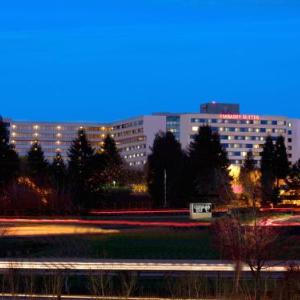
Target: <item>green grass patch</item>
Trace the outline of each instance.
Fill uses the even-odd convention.
[[[1,248],[0,253],[2,257],[71,257],[94,258],[121,259],[218,259],[219,255],[213,244],[212,237],[208,229],[196,230],[161,230],[148,230],[140,232],[121,232],[116,234],[94,235],[88,235],[33,237],[26,237],[3,238],[1,242]]]

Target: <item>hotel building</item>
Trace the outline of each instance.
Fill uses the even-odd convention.
[[[103,139],[108,132],[110,132],[110,128],[103,124],[81,123],[51,122],[35,122],[15,121],[9,120],[10,142],[15,145],[15,147],[20,156],[25,156],[34,141],[38,141],[41,145],[47,160],[52,160],[56,153],[56,152],[60,152],[62,156],[66,159],[68,150],[73,140],[77,137],[77,133],[79,129],[85,129],[91,145],[96,149],[100,149],[102,144]]]
[[[171,131],[181,144],[183,149],[187,150],[190,143],[200,127],[207,124],[211,126],[212,130],[220,134],[221,142],[227,152],[232,165],[241,165],[249,149],[253,152],[255,160],[260,161],[260,155],[265,139],[269,135],[275,139],[280,135],[284,136],[290,162],[296,162],[300,157],[300,120],[281,116],[268,116],[241,114],[239,104],[211,103],[201,104],[199,113],[156,113],[115,122],[107,124],[99,123],[33,122],[22,122],[11,120],[5,120],[9,125],[10,139],[21,156],[25,156],[32,142],[36,140],[40,142],[47,158],[51,160],[57,151],[61,152],[62,156],[67,159],[67,151],[72,141],[76,137],[78,129],[84,128],[91,143],[94,148],[100,149],[104,138],[106,134],[111,134],[115,140],[121,155],[128,164],[133,167],[142,167],[146,162],[147,156],[151,151],[151,147],[156,133],[160,131]]]
[[[126,120],[113,123],[111,126],[112,129],[111,134],[114,138],[121,155],[126,162],[131,166],[137,167],[141,167],[145,164],[147,160],[147,156],[150,152],[156,133],[166,130],[166,116],[159,116],[151,115],[149,116],[142,116]]]

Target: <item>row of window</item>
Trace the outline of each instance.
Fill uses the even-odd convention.
[[[34,130],[43,131],[75,131],[75,132],[79,130],[80,129],[84,129],[87,131],[93,131],[91,132],[100,131],[108,131],[112,129],[111,127],[101,126],[87,126],[81,125],[83,126],[77,125],[39,125],[19,124],[12,124],[11,127],[12,129],[16,129],[19,131],[30,131]]]
[[[270,134],[273,133],[280,134],[284,134],[286,133],[286,129],[278,128],[256,128],[248,127],[250,128],[244,127],[239,127],[241,128],[233,127],[211,127],[212,131],[217,132],[238,132],[253,133],[251,132],[260,133],[266,133]],[[199,126],[193,126],[192,129],[192,131],[196,132],[199,130]]]
[[[142,160],[144,161],[129,162],[129,165],[132,166],[138,166],[145,165],[146,164],[146,160]]]
[[[120,137],[133,135],[141,133],[143,133],[143,128],[139,128],[137,129],[129,130],[116,133],[115,134],[116,137]]]
[[[124,159],[130,159],[139,157],[143,157],[147,155],[146,154],[145,152],[141,153],[136,153],[128,155],[126,155],[125,154]]]
[[[267,137],[259,136],[243,136],[233,135],[235,136],[227,135],[220,135],[220,139],[223,140],[232,140],[249,141],[259,141],[264,142],[266,138]],[[192,134],[194,135],[190,135],[190,139],[194,139],[196,136],[196,134]],[[287,141],[288,143],[292,143],[292,138],[288,138]],[[277,138],[277,136],[271,136],[274,142]]]
[[[136,120],[138,121],[134,121],[125,123],[119,125],[113,126],[113,130],[118,130],[126,128],[134,127],[143,125],[143,120]]]
[[[138,145],[128,146],[123,148],[119,148],[120,151],[122,152],[135,150],[144,149],[146,148],[146,144],[142,144]]]
[[[117,144],[131,144],[144,141],[146,140],[146,137],[144,136],[137,136],[135,137],[125,138],[117,141]]]
[[[245,157],[247,155],[247,151],[228,151],[227,154],[228,152],[228,156],[240,156]],[[260,156],[260,152],[253,152],[253,156]]]
[[[230,148],[228,149],[235,148],[242,148],[251,149],[255,148],[253,149],[258,149],[263,148],[263,144],[244,144],[228,143],[224,143],[222,144],[224,148]]]
[[[192,123],[201,123],[205,124],[209,123],[228,124],[247,124],[266,125],[275,125],[284,126],[288,123],[286,121],[282,120],[246,120],[226,119],[215,119],[195,118],[191,118],[190,121]],[[291,127],[291,123],[289,123],[288,126]]]

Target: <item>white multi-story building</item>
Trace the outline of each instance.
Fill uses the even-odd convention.
[[[152,145],[156,134],[160,131],[165,131],[166,127],[165,116],[156,116],[152,115],[150,116],[145,116],[137,117],[130,119],[113,123],[111,126],[112,129],[111,134],[115,140],[121,155],[126,162],[131,166],[136,167],[140,167],[144,165],[147,160],[147,156],[151,150]]]
[[[180,141],[183,147],[187,148],[189,144],[193,139],[194,135],[198,132],[199,127],[207,124],[211,126],[212,130],[219,133],[222,145],[227,150],[228,156],[232,164],[241,165],[248,151],[252,150],[255,160],[260,161],[261,153],[265,140],[268,135],[275,139],[280,135],[284,136],[286,143],[288,155],[291,162],[294,162],[300,158],[300,145],[297,141],[297,135],[300,134],[299,130],[300,126],[300,121],[283,117],[235,114],[221,114],[217,115],[213,114],[184,114],[180,116]]]
[[[14,121],[10,120],[10,140],[12,144],[14,144],[16,149],[20,156],[25,156],[34,141],[38,141],[41,145],[46,158],[50,161],[55,156],[56,152],[60,152],[63,157],[67,159],[67,153],[73,140],[77,137],[78,130],[84,128],[91,144],[96,149],[100,149],[102,144],[103,139],[108,132],[110,132],[110,128],[102,124],[80,123],[50,122],[38,122]]]
[[[236,165],[241,165],[249,149],[253,152],[255,160],[260,161],[260,155],[265,139],[269,135],[275,139],[281,134],[285,139],[289,159],[292,163],[297,161],[300,157],[300,119],[293,119],[281,116],[269,116],[241,114],[237,104],[226,104],[213,102],[201,105],[200,113],[157,113],[115,122],[109,124],[97,123],[35,122],[22,122],[10,120],[5,120],[9,126],[11,142],[15,144],[17,150],[21,156],[25,156],[33,141],[39,141],[48,159],[52,159],[56,152],[60,151],[63,157],[67,159],[67,151],[72,141],[76,136],[78,129],[84,128],[91,143],[94,148],[100,149],[105,135],[110,134],[115,140],[121,155],[128,164],[133,167],[141,167],[145,164],[156,134],[160,131],[171,131],[181,144],[183,149],[187,150],[190,143],[200,127],[207,124],[211,126],[212,130],[219,133],[222,144],[227,151],[231,164]]]

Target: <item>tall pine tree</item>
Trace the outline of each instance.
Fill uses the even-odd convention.
[[[74,203],[77,208],[87,208],[91,206],[91,193],[89,183],[89,181],[93,173],[93,166],[94,150],[91,146],[88,140],[84,129],[79,129],[77,138],[74,139],[68,152],[68,156],[69,160],[68,169],[69,179],[71,190],[72,196]]]
[[[102,152],[108,164],[121,165],[123,162],[118,150],[116,146],[115,140],[108,134],[105,138],[103,142]]]
[[[103,179],[106,184],[111,184],[115,185],[115,184],[119,185],[122,184],[122,173],[124,165],[124,163],[118,149],[117,148],[115,141],[110,135],[107,135],[104,140],[103,146],[102,149],[101,156],[103,167]]]
[[[2,186],[2,188],[11,180],[16,176],[20,166],[20,163],[18,155],[15,150],[13,146],[9,142],[9,133],[7,127],[6,123],[5,125],[0,115],[0,189]]]
[[[273,191],[275,179],[275,150],[272,137],[268,136],[263,147],[263,151],[261,153],[261,167],[260,165],[261,173],[261,184],[262,198],[262,202],[265,204],[272,201],[273,197]]]
[[[231,178],[229,174],[229,162],[226,151],[222,146],[220,142],[220,138],[218,133],[213,133],[210,126],[202,126],[194,138],[194,140],[190,145],[189,149],[190,171],[192,175],[192,188],[195,200],[198,201],[210,201],[216,203],[223,203],[232,200],[233,196],[231,185]]]
[[[287,152],[286,150],[285,141],[283,136],[279,136],[276,140],[276,142],[274,152],[275,156],[274,160],[275,172],[277,186],[277,190],[279,187],[279,181],[282,179],[286,179],[289,173],[290,169]]]
[[[148,157],[147,170],[147,179],[149,191],[156,207],[161,207],[165,206],[172,207],[184,207],[186,203],[185,204],[182,198],[182,191],[183,187],[180,183],[183,169],[184,155],[180,144],[171,132],[167,132],[165,133],[161,132],[156,135],[151,151],[151,153]]]
[[[240,170],[239,181],[243,188],[243,195],[245,199],[248,203],[246,204],[250,204],[254,206],[255,206],[256,195],[258,192],[257,178],[256,173],[257,175],[256,168],[256,162],[254,159],[252,151],[248,151],[246,157]]]
[[[49,167],[48,161],[44,158],[44,153],[41,146],[38,141],[34,141],[32,144],[30,149],[27,154],[27,161],[29,174],[37,183],[41,184],[45,184],[47,180],[48,175]]]
[[[66,166],[60,152],[57,152],[54,158],[50,168],[52,181],[56,189],[58,194],[62,194],[65,191],[66,187]]]
[[[253,153],[252,151],[248,151],[246,155],[246,157],[241,168],[241,171],[243,171],[247,173],[249,173],[255,170],[256,168],[256,161],[254,160]]]

